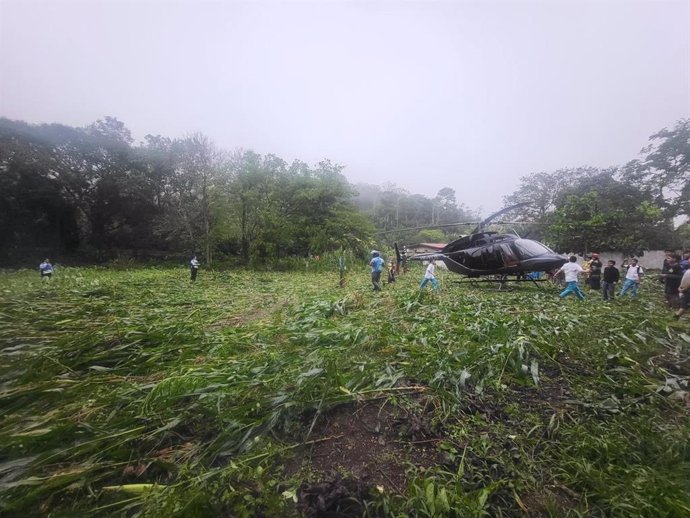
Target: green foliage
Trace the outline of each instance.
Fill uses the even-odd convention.
[[[365,516],[516,516],[525,513],[547,516],[685,516],[690,507],[687,393],[690,338],[685,320],[674,322],[663,307],[661,284],[643,283],[639,300],[604,305],[594,293],[584,302],[556,299],[556,288],[527,286],[500,292],[486,285],[455,284],[456,277],[440,272],[441,291],[433,294],[417,290],[422,270],[415,267],[379,294],[371,294],[365,260],[346,255],[348,284],[339,288],[338,253],[310,260],[303,273],[203,270],[194,286],[188,283],[186,269],[60,269],[50,283],[41,283],[33,271],[1,275],[0,364],[0,511],[3,515],[296,516],[300,484],[327,476],[323,471],[287,469],[304,448],[333,441],[337,434],[322,437],[322,427],[343,406],[377,405],[377,413],[401,409],[396,436],[377,435],[383,448],[402,443],[401,451],[427,452],[399,469],[407,484],[382,484],[358,495]]]
[[[289,165],[274,155],[261,156],[248,150],[231,156],[215,147],[204,135],[196,134],[178,140],[148,135],[142,145],[134,146],[128,129],[119,120],[108,117],[82,129],[56,125],[31,125],[0,118],[0,259],[8,262],[32,255],[55,257],[77,256],[98,262],[118,256],[123,250],[129,255],[160,255],[160,251],[203,254],[204,262],[211,265],[215,256],[236,256],[241,263],[263,264],[290,256],[303,257],[348,247],[359,254],[368,247],[374,229],[369,219],[352,205],[353,190],[341,173],[342,167],[324,160],[312,168],[298,160]]]
[[[663,220],[661,209],[656,206],[651,198],[629,182],[616,180],[611,172],[583,178],[564,190],[557,200],[558,207],[545,219],[551,223],[546,229],[548,240],[561,250],[584,252],[595,250],[619,250],[628,254],[638,254],[645,249],[654,248],[667,248],[670,244],[668,224]]]
[[[663,209],[665,216],[669,218],[683,215],[690,218],[690,119],[680,119],[671,130],[665,128],[649,137],[650,144],[642,150],[643,158],[629,162],[623,169],[623,174],[651,194],[654,200],[655,205]]]

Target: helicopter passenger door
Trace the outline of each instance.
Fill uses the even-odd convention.
[[[504,267],[504,263],[500,248],[498,245],[490,245],[483,249],[482,257],[483,261],[483,268],[490,270],[498,270]]]
[[[502,251],[503,259],[505,267],[514,267],[518,265],[519,261],[516,254],[513,250],[510,244],[501,244],[500,246]]]

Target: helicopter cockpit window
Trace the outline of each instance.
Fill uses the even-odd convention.
[[[547,247],[535,241],[524,239],[518,239],[513,242],[513,247],[521,258],[524,259],[552,252]]]

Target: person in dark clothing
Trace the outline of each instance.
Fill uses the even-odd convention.
[[[196,280],[200,264],[198,260],[196,255],[194,255],[190,262],[190,281],[195,282]]]
[[[595,252],[592,255],[592,260],[590,264],[590,270],[589,283],[590,289],[598,291],[601,289],[601,283],[602,263],[599,258],[599,254]]]
[[[678,291],[683,273],[680,263],[681,257],[675,253],[667,257],[666,265],[664,269],[665,273],[662,273],[661,277],[664,283],[664,289],[666,301],[669,309],[677,309],[679,306],[679,295]]]
[[[664,274],[667,272],[668,267],[671,257],[676,253],[672,250],[664,250],[665,254],[663,263],[661,273]]]
[[[618,269],[616,268],[614,260],[609,260],[606,267],[604,268],[603,273],[602,292],[603,300],[613,300],[615,295],[615,284],[620,280],[620,274]]]

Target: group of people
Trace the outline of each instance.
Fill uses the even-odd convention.
[[[577,262],[577,256],[571,255],[568,260],[553,276],[563,274],[566,284],[565,288],[559,295],[560,299],[572,294],[581,300],[586,297],[579,286],[578,279],[580,275],[588,275],[584,283],[593,291],[600,291],[604,300],[613,300],[615,295],[615,287],[623,274],[624,280],[619,296],[624,296],[629,292],[631,297],[635,298],[644,275],[644,271],[637,258],[632,258],[629,263],[626,258],[621,266],[621,270],[617,269],[615,260],[609,260],[604,268],[598,253],[593,253],[584,262],[582,267]],[[660,281],[664,284],[666,300],[669,308],[679,310],[675,315],[677,319],[687,311],[690,300],[690,252],[685,252],[682,256],[672,251],[666,251],[666,257],[663,264]]]
[[[582,266],[577,263],[577,257],[572,254],[564,265],[554,273],[553,277],[563,274],[567,287],[558,295],[562,299],[571,294],[582,300],[586,298],[579,286],[579,275],[586,275],[585,284],[593,291],[600,291],[604,301],[614,300],[615,288],[623,273],[625,279],[618,296],[624,297],[629,291],[631,297],[635,299],[645,271],[638,263],[638,259],[624,260],[620,272],[614,260],[609,260],[606,267],[603,266],[598,253],[592,253],[585,261]],[[677,310],[674,316],[678,318],[690,309],[690,252],[685,252],[681,255],[667,249],[660,279],[664,284],[665,295],[668,307]],[[370,263],[371,269],[371,280],[374,291],[381,291],[381,274],[386,263],[378,251],[372,250]],[[420,285],[420,290],[430,283],[433,289],[438,291],[439,287],[435,274],[436,260],[430,259]],[[54,269],[50,259],[46,258],[39,266],[40,277],[44,282],[51,279]],[[200,264],[195,254],[190,261],[190,281],[196,282]],[[395,282],[396,269],[392,259],[388,265],[388,283]]]
[[[577,256],[571,255],[568,260],[554,275],[564,274],[566,287],[559,295],[560,299],[572,294],[582,300],[586,297],[578,283],[579,275],[588,275],[584,283],[593,291],[601,292],[603,300],[613,300],[615,296],[615,286],[620,280],[621,274],[614,260],[609,260],[605,268],[600,260],[598,253],[593,253],[591,257],[586,260],[583,266],[577,264]],[[638,263],[638,258],[633,258],[628,265],[627,259],[623,262],[621,269],[624,276],[624,283],[618,296],[625,296],[629,291],[632,298],[636,297],[645,271]]]
[[[369,263],[371,267],[371,280],[374,291],[381,291],[381,276],[385,264],[385,260],[381,256],[379,251],[373,250],[371,253],[371,259]],[[438,282],[435,276],[435,269],[436,263],[434,259],[431,259],[426,268],[424,276],[420,284],[420,289],[422,289],[430,282],[433,289],[438,291],[439,287]],[[395,282],[395,278],[396,270],[395,265],[391,259],[388,265],[388,283]]]

